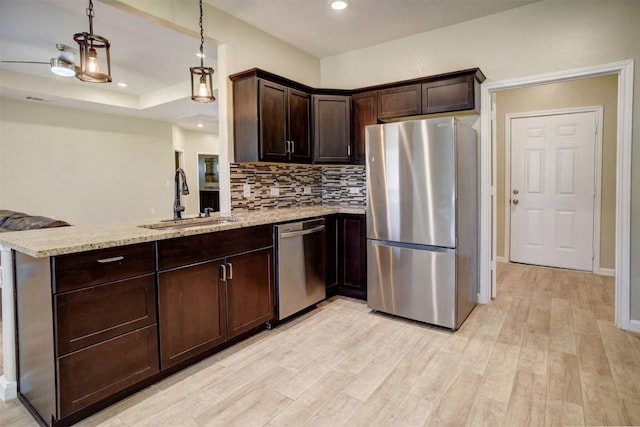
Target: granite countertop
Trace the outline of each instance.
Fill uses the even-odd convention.
[[[182,220],[180,224],[194,223],[194,227],[175,229],[151,229],[143,226],[158,223],[158,220],[128,222],[100,225],[82,225],[54,228],[0,233],[0,245],[4,246],[37,258],[46,257],[146,242],[233,229],[268,224],[272,224],[339,213],[364,214],[366,209],[340,206],[317,205],[316,206],[257,210],[251,211],[234,211],[230,214],[213,214],[211,218],[223,218],[231,216],[239,220],[220,224],[198,225],[198,221],[204,221],[208,219],[189,218]]]

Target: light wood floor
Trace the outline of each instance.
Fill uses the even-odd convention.
[[[457,333],[370,312],[365,303],[338,297],[323,303],[320,308],[274,330],[264,332],[232,348],[226,350],[127,399],[80,423],[87,426],[206,426],[211,425],[266,426],[422,426],[466,425],[473,426],[580,425],[640,425],[640,335],[624,332],[613,327],[614,279],[585,273],[505,264],[499,266],[498,298],[488,305],[478,306]],[[0,425],[35,425],[21,405],[15,402],[0,405]]]

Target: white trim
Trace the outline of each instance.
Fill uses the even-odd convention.
[[[496,258],[496,262],[499,263],[509,263],[509,261],[504,257],[497,256]]]
[[[628,330],[633,332],[640,333],[640,320],[630,320]]]
[[[592,256],[591,271],[596,274],[600,269],[600,245],[601,231],[600,227],[601,217],[601,190],[602,170],[603,126],[604,106],[586,106],[557,109],[513,113],[505,114],[505,149],[504,174],[505,187],[504,240],[504,257],[510,260],[511,205],[505,202],[510,199],[511,179],[510,167],[511,163],[511,120],[521,118],[580,113],[595,113],[596,127],[596,135],[594,151],[594,186],[595,196],[593,208],[593,217]]]
[[[497,165],[497,128],[496,93],[491,93],[491,116],[492,138],[492,145],[491,149],[492,155],[492,165]],[[492,167],[491,194],[491,229],[496,231],[497,227],[497,168]],[[497,233],[492,233],[492,248],[491,257],[492,261],[491,288],[491,298],[497,298]]]
[[[593,273],[598,274],[604,276],[615,277],[615,270],[613,269],[605,268],[601,268]]]
[[[13,260],[12,251],[8,248],[4,247],[0,244],[0,256],[2,267],[3,282],[2,295],[2,312],[3,320],[2,322],[3,374],[0,378],[0,400],[5,402],[17,398],[16,365],[15,351],[16,347],[15,332],[14,287]]]
[[[490,102],[492,93],[501,90],[603,75],[618,74],[617,172],[616,187],[616,214],[615,315],[616,325],[623,329],[631,329],[630,310],[630,253],[631,181],[631,162],[634,60],[627,60],[618,62],[528,77],[481,84],[481,131],[480,154],[481,169],[480,190],[480,283],[478,296],[481,303],[488,303],[491,286],[490,266],[491,246],[490,233],[496,233],[497,229],[491,229],[491,216],[488,208],[490,203],[490,180],[486,178],[491,174],[492,167],[490,162],[492,141],[491,134],[491,107]]]

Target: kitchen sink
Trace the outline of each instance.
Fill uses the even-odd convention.
[[[195,228],[209,226],[220,225],[242,221],[244,219],[237,217],[204,217],[202,218],[190,218],[178,220],[167,220],[157,223],[140,225],[139,227],[158,230],[174,230]]]

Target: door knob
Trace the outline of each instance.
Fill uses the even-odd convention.
[[[513,199],[512,202],[515,206],[516,205],[519,203],[518,199]]]
[[[513,193],[515,195],[519,194],[519,192],[516,188],[515,190],[514,188]]]

